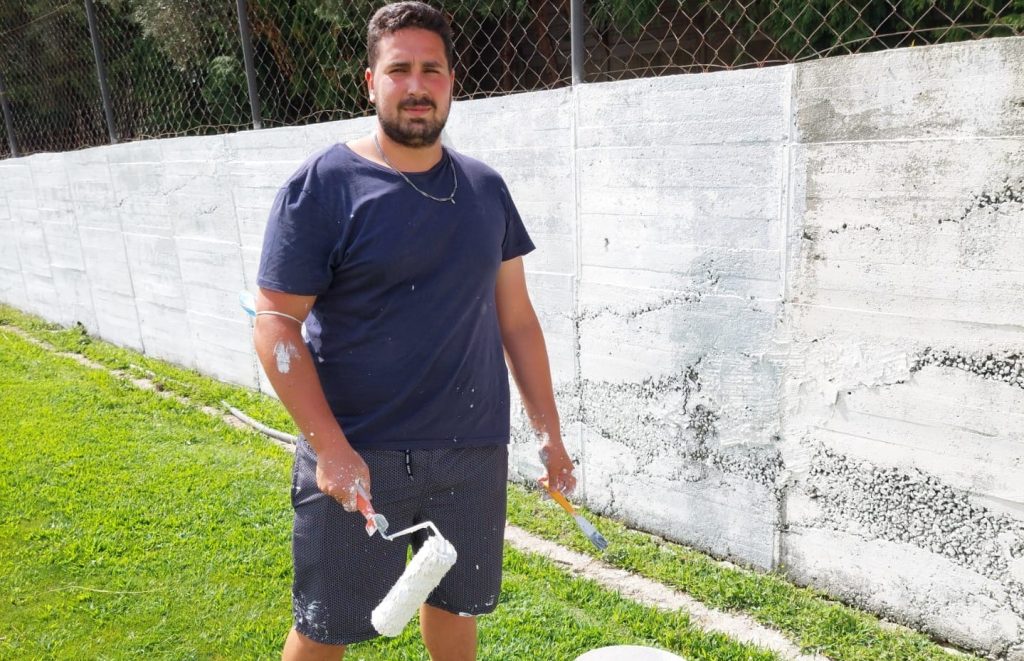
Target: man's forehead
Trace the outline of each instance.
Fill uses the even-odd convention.
[[[378,62],[410,61],[415,60],[422,61],[432,61],[444,65],[447,59],[445,45],[440,36],[431,31],[418,28],[406,28],[389,34],[382,37],[378,43]]]

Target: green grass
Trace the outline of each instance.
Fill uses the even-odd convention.
[[[208,658],[221,659],[276,658],[290,622],[290,509],[288,496],[290,456],[254,432],[231,428],[193,406],[140,390],[104,371],[91,369],[32,344],[0,327],[0,426],[5,437],[0,449],[0,575],[4,580],[0,606],[0,658]],[[775,655],[693,628],[685,614],[659,612],[625,600],[591,582],[570,577],[546,560],[509,549],[506,554],[503,602],[496,613],[481,620],[481,659],[571,659],[590,648],[614,644],[654,644],[693,659],[775,659]],[[402,637],[353,646],[348,658],[384,661],[426,658],[412,627]]]
[[[134,377],[150,379],[160,390],[168,390],[187,398],[194,403],[224,410],[222,400],[272,427],[293,434],[298,432],[287,412],[277,400],[244,387],[223,383],[192,370],[184,368],[93,338],[79,325],[68,328],[49,323],[6,305],[0,304],[0,326],[9,325],[15,326],[33,337],[49,344],[62,351],[80,354],[110,369],[124,372]]]
[[[702,553],[626,527],[620,523],[580,508],[609,541],[609,548],[602,553],[596,550],[574,525],[568,523],[557,505],[518,485],[509,485],[509,521],[534,534],[634,573],[648,577],[685,592],[711,607],[748,614],[759,622],[784,632],[806,652],[817,652],[836,660],[933,661],[974,659],[978,657],[951,654],[921,634],[882,628],[877,617],[842,604],[817,591],[798,587],[776,574],[748,571],[721,563]]]
[[[838,661],[965,659],[948,653],[922,635],[882,628],[876,617],[837,602],[814,590],[796,587],[777,574],[757,573],[724,565],[703,554],[626,527],[610,519],[587,513],[612,544],[604,554],[598,553],[550,501],[542,500],[537,493],[514,485],[509,490],[509,522],[542,537],[677,588],[714,607],[748,614],[761,623],[779,629],[808,652],[819,651]],[[90,338],[80,328],[62,329],[0,304],[0,325],[11,324],[66,351],[81,353],[112,369],[121,369],[149,378],[197,403],[218,407],[224,399],[272,427],[294,432],[294,427],[280,403],[244,388],[219,383],[202,375]],[[517,606],[516,578],[506,575],[506,600],[498,611],[511,617]],[[496,636],[508,633],[514,646],[518,640],[517,631],[488,626],[489,618],[483,619],[483,658],[489,659],[487,631]],[[551,628],[547,618],[530,618],[528,598],[521,607],[527,612],[519,626]],[[551,570],[544,562],[509,551],[506,563],[523,562]],[[580,627],[580,614],[569,608],[564,617]],[[385,658],[403,658],[387,646]],[[625,611],[626,605],[614,607],[613,612]],[[404,637],[394,644],[406,645]],[[691,652],[692,658],[706,658]],[[507,658],[523,658],[514,653]]]

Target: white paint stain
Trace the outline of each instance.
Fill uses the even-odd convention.
[[[299,354],[296,347],[290,342],[286,343],[282,342],[278,342],[274,348],[274,354],[278,371],[283,374],[289,373],[290,369],[290,362],[293,357],[298,358]]]
[[[326,633],[326,621],[327,615],[326,610],[320,601],[316,600],[306,603],[304,595],[300,595],[293,600],[293,611],[295,618],[297,624],[302,625],[311,630],[321,633]]]

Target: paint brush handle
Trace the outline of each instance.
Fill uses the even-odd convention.
[[[550,496],[567,512],[574,517],[576,512],[573,506],[560,491],[552,489],[548,486],[547,490]]]

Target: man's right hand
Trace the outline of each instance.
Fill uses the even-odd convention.
[[[347,512],[356,512],[356,483],[361,484],[369,496],[371,492],[369,469],[361,456],[346,443],[335,443],[317,453],[318,457],[316,475],[318,488],[341,504]]]

